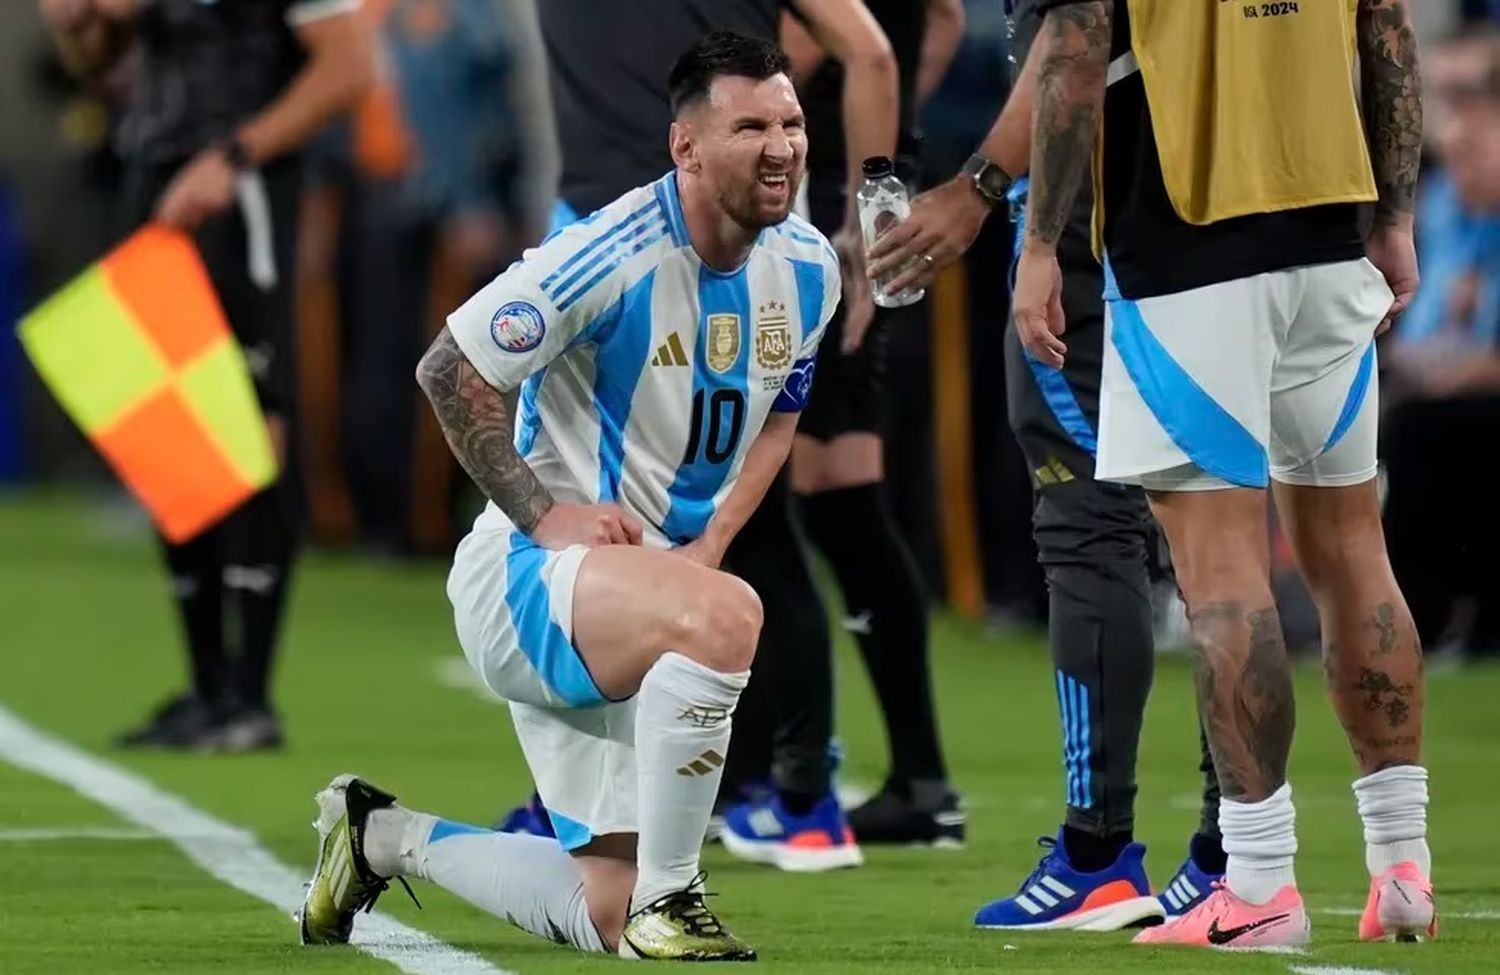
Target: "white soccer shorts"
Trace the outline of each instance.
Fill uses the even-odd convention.
[[[1100,479],[1141,485],[1150,490],[1209,490],[1236,486],[1265,488],[1271,478],[1290,485],[1341,486],[1361,483],[1375,477],[1378,400],[1374,331],[1390,307],[1393,295],[1380,272],[1366,259],[1279,271],[1135,301],[1112,297],[1107,302],[1096,475]]]
[[[539,547],[523,533],[510,529],[473,531],[458,547],[446,587],[454,609],[456,629],[466,658],[488,688],[509,702],[519,741],[560,841],[567,850],[585,845],[593,836],[637,831],[637,770],[635,754],[635,700],[611,702],[599,691],[572,642],[573,592],[578,570],[589,550],[582,545],[555,552]]]

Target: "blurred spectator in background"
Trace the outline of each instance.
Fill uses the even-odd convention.
[[[526,154],[514,95],[515,36],[497,0],[367,0],[361,11],[378,36],[379,78],[350,120],[319,139],[303,222],[302,345],[307,357],[302,373],[309,414],[310,510],[318,537],[338,542],[357,534],[361,544],[382,553],[446,553],[457,531],[453,493],[465,482],[452,477],[452,459],[427,415],[404,391],[417,360],[446,315],[535,233],[536,215],[524,216],[516,198]]]
[[[146,724],[121,736],[120,744],[244,751],[281,745],[281,728],[268,700],[268,681],[297,543],[297,485],[292,448],[294,403],[290,337],[294,242],[299,189],[298,150],[331,116],[355,102],[369,78],[368,44],[350,14],[353,0],[245,0],[232,4],[206,4],[190,0],[40,0],[42,10],[72,71],[97,78],[131,49],[139,56],[117,142],[128,167],[124,222],[133,227],[152,220],[193,234],[233,329],[244,349],[282,470],[278,480],[214,527],[184,544],[163,543],[192,662],[192,689],[167,701]]]
[[[1495,651],[1500,648],[1500,578],[1492,564],[1500,538],[1500,517],[1487,474],[1491,458],[1475,445],[1493,443],[1500,434],[1500,29],[1474,27],[1434,47],[1427,59],[1428,128],[1439,166],[1425,178],[1418,214],[1418,238],[1424,284],[1384,349],[1388,414],[1383,441],[1388,483],[1386,523],[1393,565],[1426,646]]]

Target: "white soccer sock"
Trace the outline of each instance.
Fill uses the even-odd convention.
[[[1431,874],[1431,856],[1426,837],[1426,813],[1428,802],[1427,771],[1423,766],[1406,765],[1387,768],[1358,779],[1352,785],[1364,830],[1367,868],[1373,878],[1407,859],[1416,862],[1426,877]]]
[[[528,932],[553,941],[562,940],[582,951],[600,953],[608,951],[590,916],[584,894],[581,871],[572,857],[553,838],[502,833],[451,822],[398,807],[371,811],[366,830],[363,850],[373,870],[384,875],[415,875]]]
[[[685,889],[697,875],[702,843],[718,788],[730,738],[731,716],[749,676],[748,671],[730,674],[716,672],[676,652],[664,653],[642,679],[636,719],[636,746],[638,769],[638,877],[631,908],[636,911],[669,892]]]
[[[1289,783],[1285,783],[1270,796],[1258,802],[1247,803],[1224,799],[1220,805],[1219,823],[1227,856],[1226,883],[1231,893],[1252,904],[1263,904],[1271,900],[1282,887],[1295,884],[1293,863],[1297,847],[1295,831],[1295,813]]]

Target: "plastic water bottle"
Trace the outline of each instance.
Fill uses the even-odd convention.
[[[863,161],[862,168],[865,179],[857,194],[857,203],[863,239],[866,248],[872,247],[877,237],[907,219],[910,213],[910,204],[907,188],[895,174],[892,160],[887,157],[872,157]],[[889,308],[911,305],[924,297],[925,289],[907,289],[895,294],[888,293],[885,287],[888,278],[873,281],[873,301],[879,306]]]

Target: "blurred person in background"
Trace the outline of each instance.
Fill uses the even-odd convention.
[[[281,745],[281,726],[270,702],[268,685],[298,539],[294,382],[291,342],[294,247],[299,191],[298,151],[332,116],[354,104],[370,78],[370,47],[351,14],[355,0],[260,0],[207,4],[191,0],[42,0],[41,8],[71,69],[86,77],[99,77],[133,46],[141,57],[117,140],[128,169],[125,191],[126,225],[134,227],[151,220],[192,234],[248,362],[281,469],[279,479],[212,528],[186,543],[163,545],[190,655],[192,687],[163,705],[144,725],[121,736],[121,745],[245,751]]]
[[[885,491],[883,437],[901,388],[900,376],[890,377],[889,334],[897,328],[923,328],[929,307],[921,303],[898,309],[874,309],[868,282],[861,279],[845,291],[863,297],[835,315],[818,358],[818,378],[794,444],[789,477],[808,535],[832,568],[844,601],[844,627],[854,637],[876,693],[887,734],[891,767],[878,793],[846,815],[857,843],[960,845],[965,839],[965,812],[949,781],[941,746],[929,667],[927,601],[916,566],[893,518]],[[774,733],[774,790],[727,810],[722,839],[728,851],[743,858],[798,870],[857,862],[832,785],[833,679],[831,655],[788,644],[768,649]],[[809,118],[808,208],[813,225],[832,237],[853,218],[860,163],[868,156],[845,138],[845,87],[854,80],[838,61],[825,59],[822,47],[794,15],[784,20],[783,41],[792,59]],[[871,0],[866,5],[892,46],[900,79],[900,109],[895,141],[904,179],[917,181],[917,109],[942,80],[963,33],[963,9],[956,0]],[[773,561],[747,568],[758,559],[780,554],[745,546],[736,565],[756,579],[774,576],[780,567]]]
[[[663,133],[671,119],[665,65],[711,30],[723,29],[777,41],[782,9],[791,6],[823,49],[848,69],[841,95],[851,107],[844,120],[853,157],[893,154],[896,145],[897,71],[890,45],[860,0],[646,0],[640,3],[599,5],[588,0],[548,0],[537,5],[541,41],[547,53],[552,105],[561,152],[561,173],[550,226],[554,233],[582,219],[630,188],[652,182],[673,165]],[[785,475],[778,477],[725,556],[725,565],[754,587],[766,609],[758,676],[741,708],[740,730],[724,780],[727,798],[762,777],[769,754],[759,746],[770,732],[752,726],[759,694],[770,696],[764,708],[797,707],[804,693],[832,700],[830,645],[826,617],[791,518]],[[845,292],[867,316],[872,303],[861,272],[850,273],[851,262],[860,261],[859,233],[852,209],[836,238],[846,279],[856,283]],[[779,662],[794,654],[821,661],[821,682],[782,703]],[[510,812],[498,825],[503,830],[551,834],[554,825],[535,793],[527,804]],[[822,771],[810,788],[814,805],[828,790],[829,740],[824,732],[814,766]],[[855,857],[839,811],[833,852],[825,861]],[[689,364],[670,349],[656,368],[685,368]],[[848,172],[851,197],[858,184],[857,167]],[[754,752],[763,762],[744,761]]]
[[[1091,246],[1092,193],[1084,191],[1068,213],[1058,248],[1064,281],[1061,301],[1068,320],[1069,355],[1061,368],[1049,367],[1027,352],[1011,326],[1005,342],[1009,423],[1032,469],[1034,534],[1050,592],[1048,634],[1063,732],[1066,810],[1055,839],[1044,839],[1045,856],[1015,894],[982,907],[974,920],[979,927],[1110,930],[1186,911],[1208,896],[1224,871],[1225,859],[1217,826],[1219,790],[1205,743],[1200,766],[1205,776],[1199,826],[1189,843],[1189,854],[1156,899],[1144,870],[1145,847],[1134,840],[1138,748],[1155,662],[1149,568],[1158,538],[1144,490],[1094,478],[1104,345],[1104,274]],[[1038,59],[1033,50],[1044,17],[1038,0],[1015,0],[1007,5],[1015,29],[1011,41],[1013,91],[983,144],[953,179],[915,198],[911,219],[882,238],[871,251],[871,273],[894,273],[907,266],[909,280],[927,286],[940,268],[963,257],[992,213],[1010,204],[1016,209],[1017,253],[1022,245]]]
[[[1492,564],[1500,538],[1500,517],[1486,479],[1488,459],[1474,454],[1473,445],[1500,437],[1500,28],[1484,26],[1467,30],[1435,46],[1427,58],[1428,133],[1440,163],[1425,181],[1416,219],[1424,285],[1382,349],[1388,403],[1382,440],[1388,490],[1385,521],[1392,562],[1424,645],[1493,653],[1500,647],[1500,579]]]

